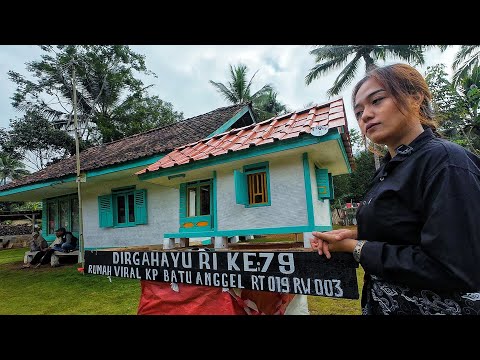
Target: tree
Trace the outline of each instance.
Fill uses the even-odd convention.
[[[285,105],[281,103],[277,100],[278,93],[273,90],[269,90],[264,94],[259,97],[256,101],[255,106],[254,106],[259,113],[262,120],[268,119],[269,118],[287,113],[289,111]]]
[[[318,64],[312,68],[305,78],[307,85],[322,75],[339,68],[343,68],[334,82],[333,86],[326,92],[329,97],[337,95],[350,84],[357,74],[358,66],[363,58],[365,65],[365,73],[377,67],[378,60],[385,61],[388,56],[395,57],[419,65],[424,64],[424,58],[423,53],[426,47],[419,45],[317,45],[316,48],[310,51],[311,55],[315,56],[315,62]],[[375,145],[373,145],[375,168],[380,168],[379,160]]]
[[[35,113],[28,112],[23,118],[11,120],[10,143],[14,144],[16,151],[21,151],[22,159],[30,164],[30,167],[36,170],[42,169],[54,160],[63,158],[75,153],[75,144],[74,140],[66,131],[57,129],[46,119]]]
[[[361,151],[355,154],[355,159],[356,167],[355,171],[350,174],[339,175],[334,177],[333,180],[335,191],[335,199],[331,209],[342,209],[345,203],[351,201],[356,202],[360,202],[363,198],[368,190],[375,171],[372,152],[366,151]]]
[[[365,65],[365,70],[368,71],[376,67],[379,60],[385,61],[388,56],[396,57],[409,62],[413,62],[420,65],[424,63],[424,46],[418,45],[317,45],[316,48],[310,51],[311,55],[315,56],[315,62],[318,64],[312,68],[305,78],[307,85],[322,75],[339,68],[343,68],[332,86],[327,92],[330,97],[339,94],[344,88],[350,84],[357,74],[358,66],[363,58]]]
[[[145,67],[144,56],[134,52],[126,45],[61,45],[57,46],[40,46],[45,52],[40,61],[27,62],[27,69],[35,80],[30,80],[14,71],[8,71],[9,78],[17,85],[12,104],[17,110],[33,113],[52,122],[57,126],[72,132],[73,103],[72,98],[72,66],[76,67],[77,87],[77,110],[82,140],[95,144],[115,140],[135,132],[138,127],[138,115],[131,109],[136,109],[145,116],[145,122],[141,125],[141,129],[150,129],[171,122],[172,118],[161,119],[154,117],[163,112],[158,109],[163,104],[168,108],[168,103],[159,103],[158,98],[150,98],[146,91],[149,86],[145,86],[142,81],[137,78],[137,74],[156,75]],[[121,130],[115,129],[119,123],[123,124]],[[182,118],[182,114],[176,114],[175,120]],[[144,105],[133,106],[137,102]]]
[[[479,65],[480,53],[480,45],[462,45],[459,50],[455,56],[453,64],[453,69],[457,71],[453,74],[453,84],[456,85],[460,79],[465,77],[471,74],[473,68]]]
[[[97,123],[104,139],[113,140],[147,131],[151,129],[171,124],[179,121],[183,119],[183,112],[178,112],[173,109],[173,105],[160,99],[158,96],[145,97],[132,95],[118,107],[113,112],[113,116],[109,119],[102,119]]]
[[[427,68],[427,72],[426,79],[432,93],[432,101],[439,124],[439,131],[450,140],[462,146],[475,153],[480,155],[480,115],[478,111],[480,103],[480,67],[475,66],[461,78],[457,80],[456,85],[448,80],[445,70],[445,65],[440,64],[435,66]]]
[[[25,169],[25,165],[18,160],[11,157],[7,154],[3,153],[4,154],[0,154],[0,185],[5,185],[8,180],[13,180],[18,179],[30,173]]]
[[[350,138],[350,140],[352,144],[352,149],[355,154],[363,148],[367,151],[367,147],[366,143],[365,138],[359,131],[355,129],[351,129],[349,132]]]
[[[233,104],[252,102],[253,111],[256,112],[260,121],[267,119],[271,117],[282,113],[286,111],[286,106],[277,101],[276,97],[278,95],[270,84],[265,85],[253,94],[251,94],[251,88],[253,80],[258,71],[258,69],[248,82],[247,79],[248,67],[242,63],[235,66],[230,65],[230,81],[226,86],[222,83],[213,81],[209,81],[224,98],[229,102]]]

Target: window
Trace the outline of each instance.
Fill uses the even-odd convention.
[[[211,187],[210,183],[195,182],[193,183],[187,183],[187,212],[187,217],[210,215],[210,199]]]
[[[242,204],[248,207],[267,206],[271,205],[269,186],[269,169],[268,162],[260,163],[243,166],[243,173],[238,170],[234,171],[235,190],[236,196],[236,201],[238,204]]]
[[[141,224],[147,224],[147,211],[146,190],[135,190],[135,187],[127,187],[129,188],[116,189],[112,190],[112,194],[99,196],[98,198],[99,214],[99,221],[100,227],[118,227],[135,226]]]
[[[117,226],[135,226],[135,201],[134,190],[131,191],[123,192],[113,192],[114,218],[114,225]]]
[[[42,222],[46,224],[44,233],[47,239],[53,239],[55,236],[55,230],[63,226],[67,231],[71,231],[78,234],[79,228],[78,199],[77,194],[71,194],[71,195],[48,199],[43,202],[43,217]]]

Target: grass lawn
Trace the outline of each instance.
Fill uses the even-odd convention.
[[[70,264],[52,268],[48,265],[35,269],[19,269],[23,263],[23,255],[27,249],[11,249],[0,251],[0,277],[1,281],[0,294],[2,301],[0,308],[0,314],[26,314],[30,315],[45,314],[53,315],[60,314],[86,314],[90,315],[99,314],[111,315],[116,314],[136,314],[138,304],[140,296],[140,282],[136,280],[112,277],[112,282],[105,276],[84,275],[77,271],[79,264]]]
[[[5,315],[19,314],[32,315],[42,314],[55,315],[75,315],[79,314],[92,315],[100,314],[105,315],[136,315],[140,294],[140,282],[136,280],[115,277],[111,277],[111,283],[106,276],[84,275],[77,271],[79,264],[69,264],[54,268],[46,265],[36,269],[20,269],[23,264],[23,258],[26,248],[4,250],[0,251],[0,298],[2,302],[0,309],[0,314]],[[344,315],[361,314],[360,305],[360,300],[337,299],[315,296],[308,296],[309,311],[313,315]],[[360,291],[363,284],[363,270],[359,267],[357,275]],[[288,235],[282,240],[279,236],[266,241],[293,241]]]

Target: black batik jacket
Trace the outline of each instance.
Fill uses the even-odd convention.
[[[361,252],[360,262],[367,274],[373,274],[387,281],[415,288],[448,291],[480,291],[480,159],[460,146],[434,136],[431,129],[427,129],[410,144],[411,150],[392,158],[387,154],[357,212],[358,239],[368,240]]]

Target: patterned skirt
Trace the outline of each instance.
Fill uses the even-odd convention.
[[[437,292],[430,290],[411,289],[407,286],[394,284],[385,281],[373,275],[366,276],[362,297],[362,315],[480,315],[480,292],[462,293],[453,293]]]

